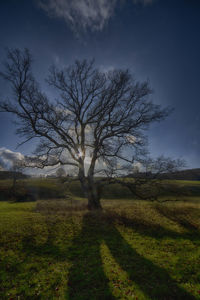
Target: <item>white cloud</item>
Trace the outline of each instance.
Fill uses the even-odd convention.
[[[0,171],[2,171],[12,169],[15,163],[25,159],[26,157],[22,154],[19,152],[15,152],[8,149],[4,147],[1,147],[0,150]],[[44,176],[51,175],[55,174],[55,171],[57,167],[52,167],[48,166],[43,169],[41,169],[35,168],[30,166],[30,167],[25,168],[23,171],[23,173],[25,172],[30,175],[37,176],[41,175]],[[66,167],[63,168],[66,170],[67,174],[70,172],[70,168]],[[34,162],[31,166],[35,166]],[[45,157],[46,156],[42,157],[45,158]]]
[[[3,147],[4,148],[0,148],[0,167],[3,169],[8,169],[13,166],[13,164],[17,161],[24,159],[24,155],[19,152],[14,152],[8,149]]]
[[[114,10],[117,0],[72,0],[39,0],[39,5],[48,15],[64,19],[71,27],[75,32],[84,31],[90,29],[92,31],[101,31],[108,21],[113,14]]]
[[[136,172],[141,172],[143,167],[141,163],[139,162],[137,162],[133,164],[133,172],[138,173]]]

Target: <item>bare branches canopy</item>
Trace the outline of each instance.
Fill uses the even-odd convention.
[[[37,156],[37,166],[42,167],[52,165],[68,165],[78,168],[78,177],[89,200],[89,208],[100,208],[97,190],[94,180],[95,171],[109,174],[117,169],[121,169],[138,161],[145,152],[146,139],[144,133],[152,122],[160,121],[168,115],[170,109],[163,109],[158,105],[153,104],[149,97],[152,91],[147,81],[141,83],[135,80],[128,70],[115,70],[107,72],[102,72],[95,68],[94,61],[77,61],[72,65],[59,70],[55,65],[50,68],[47,83],[58,92],[58,100],[49,99],[39,86],[31,71],[32,59],[30,52],[26,49],[22,51],[16,49],[8,51],[4,71],[0,73],[3,78],[11,83],[14,98],[9,101],[1,101],[0,106],[1,111],[14,113],[18,120],[19,126],[16,132],[27,141],[34,138],[39,138],[40,142],[35,152]]]

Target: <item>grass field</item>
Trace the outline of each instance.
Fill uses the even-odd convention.
[[[0,299],[78,299],[167,299],[200,299],[200,203],[197,197],[192,198],[186,197],[183,201],[160,204],[144,202],[128,199],[106,199],[102,201],[103,211],[98,214],[87,211],[85,199],[75,197],[73,201],[60,199],[42,200],[26,203],[12,203],[0,201]]]
[[[19,195],[23,195],[25,191],[33,195],[35,199],[48,199],[63,198],[69,193],[76,197],[83,197],[83,194],[81,190],[80,183],[77,181],[73,181],[69,183],[64,183],[57,179],[33,178],[23,180],[17,180],[17,187]],[[174,199],[181,196],[181,199],[194,198],[200,198],[200,181],[171,180],[163,180],[162,185],[164,188],[164,194],[161,195],[162,198],[166,198],[173,197]],[[105,187],[103,191],[102,197],[106,199],[133,199],[133,195],[129,189],[118,184],[112,184]],[[0,180],[0,201],[10,200],[9,197],[9,191],[12,186],[12,180]],[[130,178],[125,180],[133,181]]]

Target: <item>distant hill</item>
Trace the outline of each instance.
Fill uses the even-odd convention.
[[[197,169],[191,169],[183,170],[172,173],[167,173],[162,175],[163,180],[164,179],[168,179],[183,180],[190,180],[199,181],[200,179],[200,168],[195,168]]]
[[[191,169],[183,170],[171,173],[164,173],[159,176],[159,178],[164,179],[185,180],[200,181],[200,168],[195,168],[197,169]],[[14,175],[12,171],[0,171],[0,180],[7,179],[13,179]],[[147,176],[147,174],[146,173],[138,172],[140,173],[135,173],[127,175],[126,177],[133,178],[139,177],[142,178]],[[28,178],[31,176],[22,173],[20,172],[16,172],[15,177],[18,179],[23,179]],[[151,172],[150,174],[149,172],[148,177],[151,178],[152,176]]]
[[[188,180],[199,181],[200,179],[200,168],[195,168],[197,169],[191,169],[183,170],[171,173],[164,173],[159,176],[159,178],[164,179],[184,180]],[[144,173],[138,173],[136,174],[130,174],[126,177],[133,177],[131,178],[140,177],[146,177],[146,174]],[[151,173],[149,173],[148,176],[150,178],[152,177]]]
[[[24,174],[20,172],[15,172],[15,174],[14,176],[14,172],[10,171],[0,171],[0,180],[9,179],[11,179],[15,176],[15,178],[20,179],[24,179],[29,177],[29,176]]]

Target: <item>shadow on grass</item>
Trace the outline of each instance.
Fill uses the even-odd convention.
[[[198,236],[200,240],[200,235],[198,231],[199,227],[198,226],[191,216],[194,216],[196,212],[197,214],[198,212],[198,216],[200,216],[200,213],[197,208],[193,208],[177,209],[179,208],[174,209],[169,207],[156,206],[157,211],[163,216],[172,221],[180,225],[189,232],[194,234],[195,232],[196,237]]]
[[[186,231],[181,233],[163,227],[162,225],[154,223],[151,223],[146,220],[142,222],[138,219],[131,219],[125,215],[113,214],[112,215],[116,222],[120,224],[124,225],[133,229],[143,236],[147,236],[152,237],[159,240],[166,238],[171,238],[175,240],[184,239],[191,240],[189,241],[200,243],[200,233],[197,226],[190,220],[186,218],[183,218],[182,214],[172,216],[171,212],[168,212],[163,209],[157,208],[159,209],[157,209],[161,216],[162,216],[174,222],[183,227]]]
[[[73,245],[71,250],[73,254],[72,259],[73,264],[69,274],[69,285],[67,299],[114,299],[108,285],[108,280],[105,275],[102,266],[100,251],[100,246],[103,240],[108,247],[113,257],[123,270],[127,272],[129,279],[136,283],[145,295],[153,299],[195,299],[192,295],[188,294],[185,290],[178,286],[176,282],[169,275],[164,269],[157,266],[150,261],[139,254],[129,245],[116,228],[109,220],[109,216],[105,213],[98,214],[88,213],[84,217],[82,231],[79,236],[75,238]]]
[[[176,281],[172,279],[165,269],[156,265],[138,253],[125,240],[115,226],[115,221],[120,222],[129,227],[132,227],[143,235],[152,236],[155,238],[161,238],[169,236],[175,239],[184,237],[183,234],[179,234],[161,227],[152,228],[152,223],[150,226],[137,223],[133,220],[127,219],[115,214],[111,216],[109,213],[93,213],[89,212],[84,215],[83,219],[82,230],[72,241],[71,246],[67,247],[63,247],[61,252],[59,247],[53,244],[54,237],[50,229],[48,231],[48,237],[46,242],[40,246],[31,245],[30,241],[24,241],[24,250],[42,256],[46,255],[54,259],[62,261],[68,260],[72,263],[69,271],[68,286],[65,297],[70,300],[109,299],[116,299],[112,294],[109,284],[109,281],[104,272],[100,250],[102,242],[105,242],[115,260],[124,271],[127,272],[129,279],[133,281],[148,298],[153,299],[196,299],[194,297],[178,285]],[[46,226],[52,226],[48,221]]]

